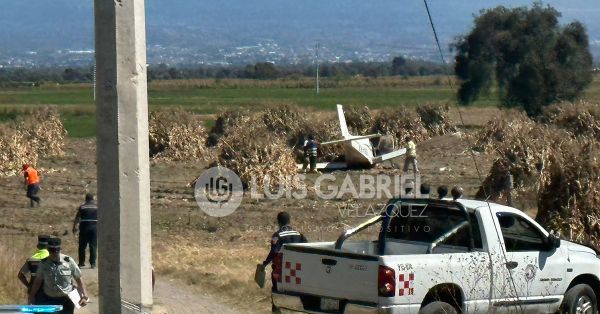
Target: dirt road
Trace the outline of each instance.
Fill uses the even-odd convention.
[[[210,295],[198,295],[181,283],[173,279],[164,279],[158,278],[155,288],[154,295],[154,303],[153,314],[174,314],[220,313],[231,314],[240,312],[220,303],[218,299]],[[83,268],[82,272],[87,285],[92,286],[97,285],[98,277],[97,269]],[[98,303],[98,297],[96,294],[89,305],[77,311],[78,314],[99,314]]]

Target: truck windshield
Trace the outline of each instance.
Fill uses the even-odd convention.
[[[454,228],[466,221],[464,214],[458,209],[449,207],[429,204],[404,204],[397,207],[393,215],[386,233],[386,238],[418,242],[423,242],[429,244],[433,242],[437,239],[449,233]],[[469,240],[468,227],[460,229],[440,244],[455,246],[469,247]],[[477,219],[473,213],[470,213],[470,217],[474,240],[474,244],[475,248],[482,248],[481,236]]]

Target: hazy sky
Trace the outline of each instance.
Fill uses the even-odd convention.
[[[334,44],[350,46],[362,40],[367,46],[376,44],[382,40],[394,41],[408,46],[431,45],[433,41],[429,24],[422,0],[146,0],[147,14],[148,44],[164,44],[171,45],[186,44],[222,46],[253,43],[258,39],[270,38],[286,44],[314,45],[315,41],[339,41]],[[0,53],[12,47],[36,47],[82,49],[93,47],[93,0],[0,0]],[[456,36],[469,30],[472,24],[473,16],[482,9],[503,5],[512,7],[530,5],[532,1],[518,0],[429,0],[431,11],[442,41],[446,45]],[[600,47],[600,0],[552,0],[542,2],[555,7],[563,14],[562,23],[578,19],[586,25],[591,42]]]

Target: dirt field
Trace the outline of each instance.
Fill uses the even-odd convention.
[[[215,307],[223,305],[241,312],[266,312],[270,310],[269,286],[261,290],[252,282],[255,265],[264,259],[268,251],[270,236],[275,229],[275,215],[282,210],[290,211],[293,224],[301,229],[310,241],[335,240],[345,227],[365,219],[358,217],[345,217],[343,209],[350,205],[362,208],[384,202],[383,199],[358,200],[346,195],[338,199],[320,200],[310,191],[306,199],[257,200],[246,197],[240,208],[232,215],[222,218],[209,217],[199,210],[193,196],[193,189],[185,186],[208,165],[191,163],[152,163],[151,168],[153,259],[158,275],[164,280],[176,280],[186,293],[204,296],[215,300]],[[35,244],[35,234],[48,233],[63,237],[66,254],[76,257],[76,238],[70,232],[76,208],[82,201],[85,191],[96,192],[95,141],[72,139],[68,141],[66,157],[41,160],[38,166],[43,176],[41,196],[43,204],[41,208],[29,208],[20,177],[1,178],[0,211],[0,231],[4,240],[0,246],[15,256],[27,256]],[[460,133],[437,137],[418,145],[419,161],[423,180],[431,184],[433,191],[440,184],[464,186],[467,197],[474,195],[482,179],[478,177],[465,135]],[[464,111],[468,133],[488,120],[499,111],[493,108],[472,108]],[[400,174],[398,169],[379,167],[368,170],[331,173],[341,181],[347,174],[355,181],[362,174]],[[479,154],[474,156],[484,178],[492,163],[494,156]],[[306,184],[311,185],[317,176],[310,174]],[[92,292],[97,293],[97,283],[89,282]],[[15,288],[17,268],[8,273],[14,273]],[[25,297],[14,293],[13,298]]]

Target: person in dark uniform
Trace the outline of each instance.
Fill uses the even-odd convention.
[[[305,173],[308,166],[310,163],[310,172],[317,172],[317,157],[319,145],[319,142],[315,139],[313,135],[309,135],[307,140],[304,144],[304,161],[303,170]]]
[[[278,230],[272,235],[270,252],[262,264],[263,269],[264,268],[271,263],[284,244],[293,243],[305,243],[308,241],[303,234],[295,230],[290,225],[290,221],[291,219],[289,213],[285,212],[279,212],[277,216]],[[272,291],[277,291],[277,281],[272,272],[271,278],[272,280]],[[273,303],[272,310],[274,313],[278,313],[279,311]]]
[[[38,238],[37,251],[29,258],[26,261],[21,268],[18,273],[18,278],[27,288],[29,294],[33,281],[35,280],[38,267],[41,262],[41,260],[49,256],[49,253],[47,249],[48,243],[50,236],[46,235],[39,235]],[[41,297],[42,290],[40,289],[34,300],[35,304],[37,304]],[[30,275],[30,279],[28,281],[27,277],[28,273]]]
[[[73,234],[77,234],[77,225],[79,225],[79,251],[78,249],[79,260],[78,267],[85,267],[85,254],[86,248],[89,243],[90,252],[89,261],[92,269],[96,267],[97,239],[97,212],[98,208],[94,202],[94,198],[92,194],[88,193],[85,196],[85,203],[79,207],[73,224]]]
[[[75,306],[68,295],[76,290],[80,297],[79,306],[85,306],[88,300],[84,283],[81,275],[81,271],[72,258],[61,253],[61,240],[58,238],[50,238],[48,241],[48,250],[50,255],[42,260],[38,268],[36,278],[33,283],[29,295],[29,304],[34,304],[35,297],[40,289],[43,289],[43,298],[39,302],[40,305],[63,305],[63,310],[57,313],[66,314],[73,314]],[[76,288],[73,284],[73,281],[77,283]]]

